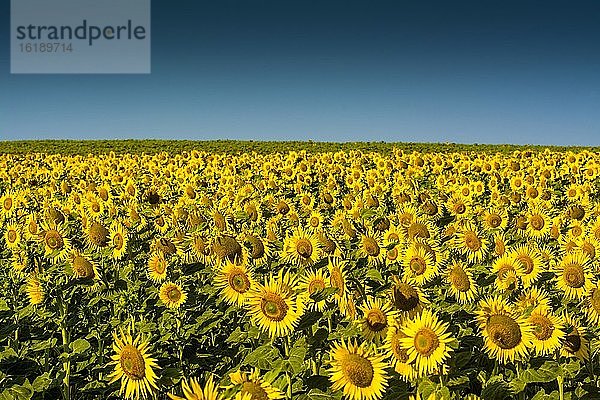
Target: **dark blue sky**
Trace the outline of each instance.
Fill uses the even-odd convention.
[[[241,139],[272,140],[305,139],[335,141],[365,140],[600,145],[600,2],[562,1],[438,1],[420,2],[354,1],[152,1],[152,75],[9,75],[9,1],[0,4],[0,139],[71,138],[118,138]]]

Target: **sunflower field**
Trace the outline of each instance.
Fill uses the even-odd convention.
[[[221,153],[194,150],[175,153],[70,155],[33,153],[0,154],[0,400],[53,399],[319,400],[474,399],[599,399],[600,265],[600,154],[589,151],[417,152],[394,148],[388,153],[357,151],[317,152],[297,151]]]

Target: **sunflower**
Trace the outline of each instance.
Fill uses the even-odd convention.
[[[432,280],[436,276],[438,271],[437,266],[431,253],[426,251],[426,248],[417,242],[413,242],[408,248],[403,258],[404,273],[403,276],[409,282],[422,285]]]
[[[521,262],[517,261],[514,254],[508,253],[494,260],[491,266],[492,271],[496,273],[496,282],[495,280],[496,287],[503,291],[511,291],[516,289],[519,284],[519,278],[523,273],[523,266]]]
[[[187,299],[187,295],[185,291],[178,285],[174,283],[170,282],[166,282],[162,284],[159,293],[159,297],[166,307],[176,309],[180,307]]]
[[[358,246],[357,256],[361,258],[366,258],[369,266],[376,266],[382,264],[386,257],[386,252],[382,245],[381,234],[371,229],[369,229],[366,233],[362,234]]]
[[[392,311],[389,303],[385,302],[385,303],[380,299],[368,297],[364,305],[360,307],[364,317],[358,321],[361,326],[363,336],[369,341],[374,342],[379,344],[384,337],[386,336],[388,328],[394,319],[397,313]]]
[[[383,347],[390,362],[395,371],[400,375],[401,379],[408,381],[415,379],[418,375],[412,364],[409,363],[409,358],[406,350],[400,342],[400,339],[406,338],[408,336],[403,333],[398,323],[394,321],[390,326],[387,332],[384,345]]]
[[[198,262],[205,263],[209,261],[211,254],[211,248],[207,239],[201,232],[195,232],[191,234],[190,233],[189,238],[188,245],[185,252],[187,260],[193,262]]]
[[[456,261],[451,263],[446,272],[446,280],[449,286],[450,292],[460,304],[465,304],[472,303],[475,299],[477,292],[477,288],[472,273],[464,263],[460,261]]]
[[[221,265],[215,273],[214,282],[216,288],[220,290],[226,302],[233,305],[241,306],[246,302],[252,289],[256,286],[251,269],[243,264],[237,265],[231,261],[227,261]]]
[[[569,314],[564,314],[564,319],[566,330],[566,334],[562,339],[562,345],[560,355],[566,357],[574,357],[586,362],[589,358],[590,347],[589,340],[585,337],[587,332],[586,328],[580,324],[578,320]]]
[[[538,206],[533,206],[526,212],[526,218],[527,226],[525,231],[528,236],[535,239],[541,239],[549,235],[551,227],[551,218],[548,214],[542,207]]]
[[[346,304],[348,296],[347,290],[346,277],[347,261],[343,261],[336,258],[330,258],[328,264],[330,286],[337,289],[337,293],[335,295],[335,299],[342,312],[344,312],[344,305]]]
[[[596,325],[600,325],[600,285],[595,285],[588,293],[585,298],[585,308],[584,310],[590,323]]]
[[[522,264],[522,268],[518,270],[521,279],[525,288],[528,288],[538,280],[542,271],[542,258],[537,249],[535,244],[531,244],[527,245],[522,245],[511,250],[510,255],[518,262]]]
[[[21,242],[22,238],[21,230],[16,224],[12,223],[8,223],[5,227],[4,238],[7,248],[11,250],[16,250]]]
[[[259,284],[250,294],[247,303],[251,320],[262,330],[269,333],[272,338],[276,337],[285,336],[291,333],[301,316],[297,308],[296,298],[285,288],[283,284],[270,277],[263,285]]]
[[[534,287],[524,290],[517,299],[515,303],[516,310],[519,312],[528,312],[528,308],[530,310],[535,308],[540,307],[550,308],[550,298],[548,294],[543,290]]]
[[[397,276],[392,276],[392,282],[393,284],[390,290],[391,301],[394,307],[399,313],[402,318],[411,318],[420,313],[423,309],[424,305],[428,303],[428,301],[420,288],[409,283],[403,281]]]
[[[579,252],[567,253],[560,262],[555,266],[556,280],[557,288],[563,292],[566,299],[571,300],[581,300],[594,287],[593,276],[590,270],[590,261],[585,253]]]
[[[306,302],[308,302],[312,294],[319,292],[323,290],[328,286],[326,282],[330,279],[325,272],[320,269],[315,271],[313,270],[307,270],[301,280],[300,284],[301,294],[300,296],[304,296]],[[326,304],[326,299],[322,299],[314,302],[314,305],[317,310],[322,312],[325,308]]]
[[[484,231],[502,231],[507,227],[509,219],[507,211],[503,208],[497,207],[494,207],[486,209],[482,212],[481,219]]]
[[[564,326],[561,318],[554,315],[551,310],[543,306],[538,306],[533,310],[528,318],[528,322],[533,328],[533,335],[532,342],[537,355],[547,355],[552,353],[562,345],[560,341],[564,333]]]
[[[230,379],[233,384],[241,386],[240,391],[234,400],[275,400],[284,398],[284,394],[269,382],[260,376],[260,372],[256,369],[249,373],[239,371],[229,374]]]
[[[97,264],[91,259],[89,255],[82,253],[78,250],[72,250],[69,256],[69,266],[71,270],[74,277],[78,279],[87,280],[98,280],[100,276]]]
[[[167,269],[168,265],[163,253],[159,252],[154,252],[150,257],[147,264],[147,269],[148,277],[155,282],[160,282],[166,279],[167,273]]]
[[[329,370],[333,391],[342,390],[345,397],[351,400],[368,400],[379,399],[383,396],[387,383],[388,378],[385,371],[387,365],[384,361],[384,355],[376,353],[372,354],[364,343],[360,346],[350,341],[346,344],[342,338],[341,343],[334,343],[332,349],[329,351],[331,368]]]
[[[439,321],[438,317],[427,309],[419,315],[405,322],[401,328],[406,337],[399,339],[400,344],[407,350],[408,362],[414,364],[414,368],[421,376],[436,372],[442,365],[449,356],[451,351],[450,344],[453,340],[448,331],[448,325]]]
[[[25,288],[30,304],[34,305],[38,305],[42,303],[44,299],[45,295],[44,294],[44,290],[39,279],[35,275],[31,275],[27,281],[26,288]]]
[[[455,240],[455,245],[459,251],[467,257],[470,262],[477,263],[481,262],[487,255],[488,240],[484,237],[474,225],[467,223],[465,223],[461,229],[457,232]]]
[[[286,237],[284,244],[283,257],[286,261],[299,266],[310,266],[320,259],[320,244],[315,234],[305,232],[302,228],[297,228],[291,236]]]
[[[45,223],[42,226],[42,230],[40,238],[44,244],[45,250],[45,256],[57,262],[64,260],[67,256],[71,249],[71,242],[67,234],[66,225],[59,223]]]
[[[246,234],[244,237],[244,243],[247,248],[248,258],[252,261],[254,265],[259,266],[265,265],[268,261],[271,256],[271,248],[266,240],[261,239],[259,236],[251,234]]]
[[[523,358],[531,347],[533,338],[533,329],[525,316],[517,314],[511,305],[507,303],[499,297],[495,296],[481,300],[479,304],[480,309],[477,313],[477,318],[485,343],[484,347],[489,352],[490,356],[497,359],[502,363],[510,362]]]
[[[114,365],[114,370],[108,377],[111,383],[121,380],[120,396],[124,393],[126,399],[143,399],[152,395],[153,390],[158,390],[157,381],[157,376],[154,370],[159,368],[155,360],[149,353],[149,340],[145,340],[139,335],[133,340],[130,326],[125,333],[121,328],[119,336],[113,331],[114,344],[113,349],[116,354],[112,356],[112,360],[109,364]]]
[[[113,249],[112,254],[112,259],[118,260],[122,258],[125,253],[127,249],[128,240],[128,236],[126,232],[125,227],[120,223],[114,222],[109,230],[110,243]]]
[[[308,215],[306,226],[307,226],[309,231],[315,233],[313,232],[318,232],[322,230],[326,220],[322,213],[317,210],[312,210],[309,216]]]

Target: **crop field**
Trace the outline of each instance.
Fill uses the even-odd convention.
[[[600,265],[600,155],[590,149],[556,149],[456,145],[295,143],[288,146],[272,142],[121,142],[2,142],[0,150],[0,400],[177,399],[196,400],[473,399],[599,399]]]

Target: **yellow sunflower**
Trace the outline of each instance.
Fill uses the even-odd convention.
[[[283,284],[270,277],[263,285],[259,284],[250,294],[247,303],[251,320],[262,330],[269,333],[272,338],[276,337],[285,336],[292,332],[301,315],[298,310],[295,296],[286,289]]]
[[[178,285],[174,283],[170,282],[164,282],[159,291],[159,297],[166,307],[175,309],[180,307],[187,299],[187,295],[185,291]]]
[[[510,255],[518,262],[522,264],[522,268],[517,271],[520,275],[524,287],[528,288],[538,280],[542,271],[542,267],[543,259],[537,250],[537,246],[534,244],[530,244],[526,245],[522,245],[511,250]]]
[[[426,251],[426,248],[417,242],[413,242],[407,250],[403,258],[404,273],[403,274],[404,279],[412,283],[422,285],[432,280],[437,274],[438,270],[434,259],[431,253]]]
[[[563,292],[566,299],[571,300],[581,300],[594,286],[594,278],[590,268],[590,259],[582,252],[567,253],[560,262],[554,268],[556,275],[556,287]]]
[[[130,326],[125,333],[121,328],[119,336],[113,331],[114,344],[113,349],[116,354],[112,356],[112,360],[109,364],[114,365],[114,370],[108,377],[111,383],[121,380],[120,396],[124,394],[126,399],[144,399],[152,395],[154,390],[158,390],[157,381],[157,376],[154,370],[159,368],[154,358],[152,358],[149,352],[149,340],[145,340],[139,335],[133,340]]]
[[[214,281],[215,287],[220,290],[225,299],[229,304],[241,306],[246,302],[250,294],[250,291],[257,285],[253,277],[252,270],[243,264],[238,265],[230,261],[225,261],[218,269],[215,274]]]
[[[163,253],[159,252],[154,252],[150,257],[147,264],[147,269],[148,277],[155,282],[160,282],[166,279],[167,273],[167,269],[168,265]]]
[[[584,310],[587,316],[589,322],[595,325],[600,325],[600,285],[595,285],[587,294],[585,298],[585,308]]]
[[[488,248],[488,241],[473,224],[465,223],[463,227],[460,228],[456,235],[455,241],[455,245],[462,254],[466,255],[469,261],[475,263],[479,263],[487,256]]]
[[[299,266],[310,266],[320,259],[321,250],[320,249],[320,244],[315,234],[305,232],[302,228],[297,228],[292,235],[288,236],[284,241],[283,257],[286,261]]]
[[[218,386],[214,383],[212,375],[207,380],[203,389],[196,378],[190,378],[189,383],[185,380],[181,381],[182,390],[184,397],[177,396],[171,393],[168,393],[169,398],[173,400],[224,400],[223,394],[219,393]]]
[[[533,335],[532,342],[537,355],[547,355],[552,353],[561,346],[561,339],[564,334],[564,327],[562,319],[552,313],[550,309],[542,306],[539,306],[533,310],[528,318],[528,322],[533,328]]]
[[[368,265],[373,266],[379,265],[383,263],[386,257],[386,253],[385,248],[382,247],[381,234],[371,229],[370,229],[364,234],[362,234],[359,242],[357,255],[362,258],[366,258]]]
[[[497,296],[481,300],[479,304],[480,309],[477,313],[477,319],[485,341],[485,349],[489,352],[490,356],[497,359],[502,363],[511,362],[515,360],[519,360],[525,357],[532,345],[533,336],[533,329],[526,316],[516,313],[512,306]]]
[[[235,400],[275,400],[284,398],[284,394],[261,376],[259,371],[256,369],[249,373],[239,371],[229,374],[231,382],[235,385],[240,385],[240,392],[236,395]]]
[[[342,338],[341,343],[335,343],[329,353],[330,357],[330,366],[329,373],[333,391],[342,390],[345,397],[351,400],[372,400],[381,398],[387,385],[388,378],[385,369],[388,365],[384,361],[384,355],[376,353],[374,354],[368,349],[364,343],[360,346],[350,341],[346,344]]]
[[[363,336],[368,340],[379,344],[384,337],[386,336],[388,328],[394,319],[397,313],[392,311],[390,304],[377,298],[368,297],[365,304],[360,308],[364,316],[358,321],[361,326]]]
[[[477,294],[477,287],[472,273],[464,263],[460,261],[456,261],[451,263],[446,272],[446,280],[449,285],[450,292],[460,304],[472,303],[474,301]]]
[[[409,358],[406,350],[399,340],[407,337],[407,335],[403,333],[398,323],[394,322],[388,329],[384,345],[385,352],[392,366],[404,381],[411,381],[416,378],[418,374],[411,363],[409,363]]]
[[[305,297],[306,302],[313,301],[309,298],[313,294],[323,290],[328,287],[327,280],[328,282],[329,278],[323,270],[319,269],[320,270],[307,270],[302,278],[300,283],[301,295]],[[326,304],[326,299],[314,302],[315,308],[319,311],[324,311]]]
[[[566,334],[562,339],[562,345],[560,355],[564,357],[574,357],[586,362],[589,358],[590,347],[589,340],[586,338],[587,330],[576,318],[569,314],[565,314],[563,318],[565,323]]]
[[[43,286],[42,286],[40,281],[37,276],[31,275],[27,281],[26,288],[25,288],[30,304],[34,305],[38,305],[42,303],[45,297]]]
[[[125,227],[120,223],[115,222],[112,225],[109,232],[110,238],[110,243],[113,249],[112,254],[113,259],[118,260],[122,258],[125,253],[127,249],[128,240],[128,236]]]
[[[408,362],[414,364],[414,367],[421,376],[431,374],[438,370],[449,356],[451,351],[450,345],[453,340],[448,330],[448,324],[442,323],[432,311],[426,309],[419,315],[405,322],[401,328],[406,337],[399,339],[400,344],[406,349],[409,358]]]

